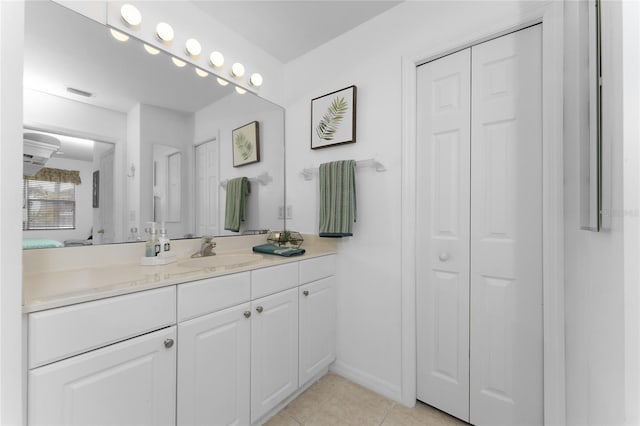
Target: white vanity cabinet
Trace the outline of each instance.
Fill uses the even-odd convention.
[[[175,423],[176,369],[175,287],[166,287],[33,313],[29,315],[28,423],[32,425],[169,425]]]
[[[336,323],[336,290],[335,267],[335,256],[331,255],[303,261],[300,262],[299,311],[299,386],[301,387],[331,364],[335,359]]]
[[[335,254],[226,275],[36,312],[29,314],[28,424],[33,425],[223,425],[241,425],[258,424],[270,413],[326,369],[335,358],[335,319],[336,313]]]

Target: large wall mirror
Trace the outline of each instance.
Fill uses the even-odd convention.
[[[163,222],[172,239],[205,235],[236,235],[284,228],[284,219],[278,215],[284,203],[284,112],[282,108],[249,92],[237,91],[233,84],[182,62],[133,38],[118,41],[106,27],[51,1],[26,1],[24,72],[24,133],[47,133],[60,143],[55,152],[34,177],[26,178],[23,208],[23,231],[26,248],[114,243],[144,239],[144,229],[148,221]],[[250,185],[245,218],[238,232],[225,231],[226,182],[237,177],[248,177]],[[232,135],[233,130],[255,121],[259,123],[259,161],[237,167],[233,164]],[[79,176],[79,183],[68,182],[68,175]]]

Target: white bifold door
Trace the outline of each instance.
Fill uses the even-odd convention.
[[[522,424],[543,424],[542,233],[542,102],[541,26],[537,25],[469,48],[418,67],[418,173],[417,302],[418,399],[475,425]]]

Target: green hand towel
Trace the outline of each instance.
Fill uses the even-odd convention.
[[[246,197],[250,192],[250,184],[247,177],[240,177],[228,181],[227,186],[225,213],[225,222],[224,229],[235,232],[239,232],[241,221],[244,221],[246,216]]]
[[[355,170],[356,165],[354,159],[321,164],[319,170],[320,198],[319,225],[319,236],[324,237],[334,237],[353,236],[352,227],[357,215],[356,201]]]
[[[254,252],[283,256],[287,257],[301,255],[305,253],[305,250],[303,249],[291,247],[280,247],[273,244],[263,244],[252,247]]]

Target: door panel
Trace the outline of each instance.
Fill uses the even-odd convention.
[[[250,423],[249,415],[250,405],[250,317],[245,316],[245,312],[250,312],[250,305],[247,303],[184,322],[179,324],[178,393],[178,425],[245,425]]]
[[[541,26],[536,26],[472,47],[471,198],[471,248],[470,421],[474,424],[543,424],[542,354],[542,249],[541,64]]]
[[[469,252],[470,106],[470,50],[467,49],[422,66],[418,70],[418,186],[417,226],[419,236],[417,246],[417,299],[418,399],[468,421],[469,393]]]
[[[170,425],[175,424],[176,371],[176,355],[175,346],[164,345],[168,339],[176,340],[176,327],[171,327],[31,370],[28,375],[28,420],[30,425]]]
[[[336,297],[335,292],[336,278],[332,276],[299,287],[299,387],[301,387],[335,360],[336,306]]]
[[[251,352],[251,420],[253,424],[298,388],[298,288],[287,290],[255,300],[251,303],[252,309]]]

